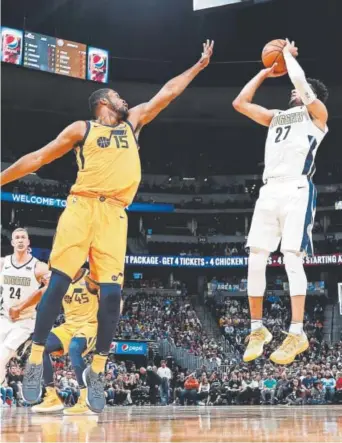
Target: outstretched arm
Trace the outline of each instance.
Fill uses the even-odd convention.
[[[300,96],[302,101],[307,108],[309,113],[317,126],[324,131],[328,116],[327,107],[318,99],[314,91],[307,80],[303,70],[293,55],[293,50],[296,49],[295,43],[286,39],[287,43],[283,50],[283,53],[290,79]]]
[[[285,74],[278,74],[274,72],[276,65],[275,63],[271,68],[267,68],[262,70],[251,80],[247,83],[240,93],[235,99],[232,104],[235,110],[248,117],[258,123],[264,126],[269,126],[274,116],[276,110],[270,110],[252,102],[255,94],[258,89],[267,77],[276,77]]]
[[[47,286],[43,286],[43,287],[35,291],[23,302],[18,305],[14,306],[9,309],[9,315],[12,321],[16,321],[20,319],[20,314],[26,309],[32,306],[34,306],[38,304],[41,299],[47,288]]]
[[[77,121],[65,128],[55,139],[39,150],[30,153],[22,157],[12,165],[1,173],[1,184],[4,185],[14,181],[40,169],[44,165],[50,163],[56,159],[61,157],[74,148],[76,144],[82,141],[86,131],[86,123],[83,121]]]
[[[142,104],[130,109],[128,119],[131,123],[136,131],[140,130],[141,127],[149,123],[177,97],[181,94],[192,81],[202,70],[208,66],[213,52],[214,41],[210,42],[208,39],[207,42],[203,44],[203,52],[199,61],[189,69],[180,75],[172,79],[164,85],[162,89],[148,102]]]

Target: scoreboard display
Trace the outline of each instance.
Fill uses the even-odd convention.
[[[56,41],[56,58],[55,73],[65,75],[72,77],[84,79],[86,78],[86,52],[87,48],[85,44],[78,43],[70,41],[57,38]]]
[[[24,51],[24,66],[31,68],[49,72],[77,78],[85,79],[86,75],[86,45],[61,39],[30,32],[25,32]]]
[[[6,27],[1,27],[1,61],[12,64],[21,65],[28,68],[80,79],[86,79],[101,83],[108,83],[109,56],[109,52],[104,49],[89,47],[85,44],[45,35],[29,31],[24,31]]]
[[[55,73],[56,55],[56,39],[52,37],[47,36],[40,34],[29,32],[25,32],[24,53],[24,58],[23,65],[30,68]]]

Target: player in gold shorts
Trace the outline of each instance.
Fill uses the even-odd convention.
[[[41,149],[26,155],[1,173],[2,184],[7,184],[37,170],[44,165],[50,163],[73,149],[77,155],[78,171],[76,182],[71,189],[66,208],[60,218],[50,259],[51,275],[49,286],[40,302],[33,338],[32,351],[27,365],[23,383],[23,395],[28,403],[36,402],[41,394],[41,380],[43,372],[43,351],[48,334],[59,312],[61,301],[73,277],[89,256],[91,278],[100,283],[100,298],[98,316],[98,330],[94,358],[91,366],[85,370],[84,376],[87,387],[87,405],[95,412],[101,412],[105,405],[103,372],[112,339],[119,319],[120,305],[127,237],[127,219],[125,208],[130,205],[137,191],[141,178],[141,170],[137,139],[142,127],[150,122],[177,97],[181,94],[196,76],[209,64],[213,51],[213,43],[208,40],[203,46],[203,52],[198,62],[185,72],[166,83],[160,91],[149,101],[129,109],[127,104],[113,89],[101,89],[94,92],[89,99],[90,109],[94,120],[74,122],[58,135],[56,139]]]
[[[62,301],[65,319],[65,323],[57,327],[53,328],[49,335],[46,343],[43,357],[44,367],[44,381],[47,393],[42,403],[32,408],[33,412],[44,413],[48,413],[63,410],[65,415],[84,414],[91,413],[86,404],[86,389],[82,377],[83,372],[86,366],[82,357],[88,353],[94,348],[97,330],[98,294],[99,287],[87,278],[89,273],[88,269],[82,268],[76,274],[75,278],[71,283]],[[58,396],[54,386],[53,371],[50,355],[57,356],[61,356],[68,353],[76,376],[80,391],[80,397],[76,405],[70,408],[65,409],[63,404]]]

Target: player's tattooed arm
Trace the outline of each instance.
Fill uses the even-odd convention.
[[[79,143],[82,141],[86,132],[86,123],[83,121],[77,121],[65,128],[55,139],[39,150],[32,152],[22,157],[1,173],[1,184],[3,185],[12,182],[38,170],[43,166],[61,157],[74,148]]]
[[[275,114],[276,110],[271,110],[253,103],[253,99],[256,92],[266,78],[284,75],[284,73],[279,74],[275,72],[276,63],[272,67],[263,69],[243,87],[240,93],[235,99],[232,104],[235,110],[264,126],[269,126]]]
[[[157,117],[159,113],[165,109],[168,105],[180,95],[201,71],[209,65],[213,53],[214,41],[207,40],[203,45],[203,51],[201,57],[197,63],[183,73],[167,82],[159,92],[148,102],[139,105],[131,109],[130,110],[128,119],[132,125],[135,131],[140,130],[142,126],[147,124]]]

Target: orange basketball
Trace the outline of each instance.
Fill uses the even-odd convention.
[[[277,39],[271,41],[264,46],[262,53],[262,61],[265,67],[267,68],[271,67],[274,63],[278,63],[274,71],[278,73],[283,73],[287,72],[286,64],[283,55],[283,49],[286,44],[286,41],[281,39]]]

